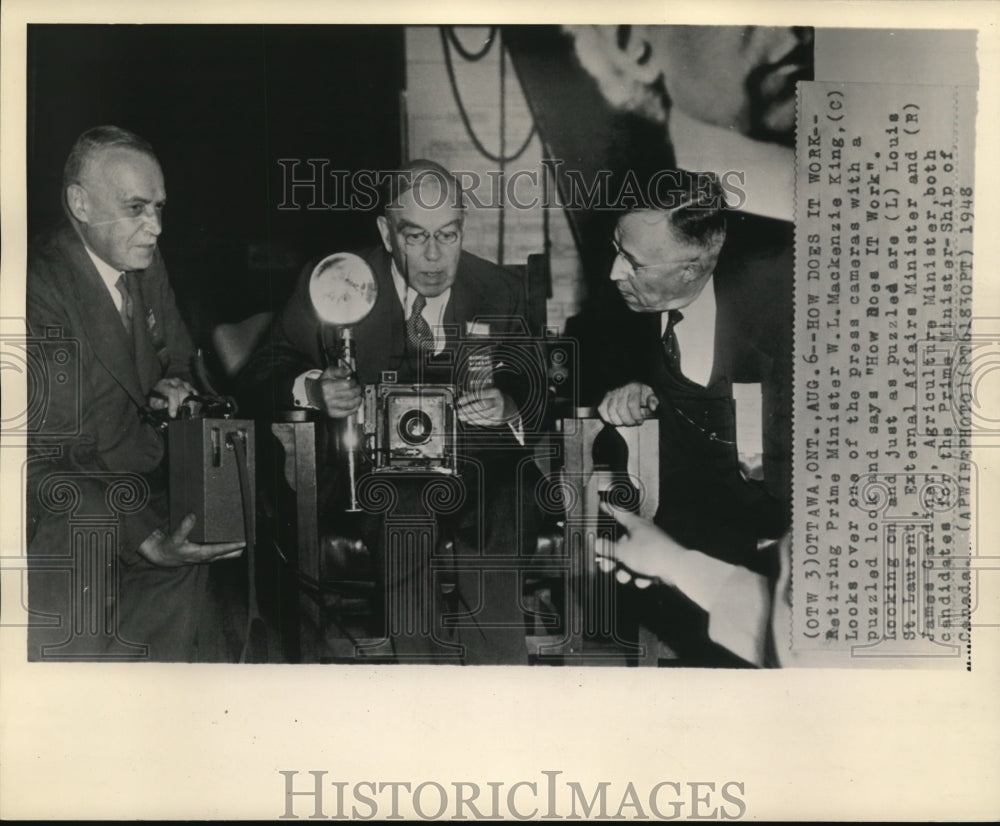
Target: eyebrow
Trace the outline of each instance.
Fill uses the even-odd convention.
[[[396,226],[397,230],[414,229],[428,232],[432,231],[420,225],[407,219],[401,219]],[[456,218],[440,227],[436,231],[455,225],[461,225],[462,221],[462,218]]]
[[[123,204],[128,205],[141,204],[145,205],[153,202],[152,200],[139,196],[131,196],[123,199]],[[161,207],[165,206],[167,202],[167,198],[165,197],[155,202],[155,205]]]
[[[621,246],[620,240],[616,237],[612,237],[612,242],[615,247],[626,259],[633,268],[638,269],[643,269],[655,267],[697,264],[700,259],[696,254],[688,257],[669,260],[665,260],[650,264],[643,264]]]

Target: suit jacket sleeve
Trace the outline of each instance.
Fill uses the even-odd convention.
[[[520,411],[524,411],[528,406],[531,398],[532,384],[526,373],[505,371],[501,368],[497,373],[495,383],[502,391],[513,399]],[[506,297],[507,307],[504,314],[509,320],[506,332],[517,333],[519,320],[527,318],[526,306],[521,289],[512,289]],[[516,345],[520,356],[529,360],[534,358],[536,349],[531,342]],[[498,347],[497,360],[504,361],[503,352],[506,346],[502,344]]]
[[[597,406],[609,391],[636,381],[648,383],[648,364],[650,353],[655,353],[659,338],[659,314],[635,313],[623,307],[619,296],[604,293],[604,302],[594,299],[578,314],[567,320],[564,336],[576,342],[579,403],[583,406]]]
[[[41,484],[50,474],[65,472],[88,475],[73,476],[83,502],[104,502],[108,482],[97,479],[96,474],[116,472],[118,468],[110,467],[98,448],[96,436],[77,424],[83,420],[84,406],[93,402],[86,393],[87,369],[81,364],[80,383],[60,387],[51,380],[61,369],[56,348],[46,341],[36,345],[43,365],[42,371],[28,378],[41,383],[35,390],[42,394],[42,409],[37,420],[30,425],[26,480],[28,511],[28,541],[30,547],[39,524],[48,521],[47,530],[59,529],[58,520],[45,520],[46,513],[39,498]],[[46,328],[59,327],[66,338],[79,340],[75,322],[67,310],[64,298],[49,275],[47,262],[36,259],[29,263],[26,312],[29,341],[45,335]],[[150,506],[132,514],[120,514],[121,541],[118,550],[119,557],[127,563],[138,562],[137,548],[155,527],[166,528],[164,504],[155,484],[150,486],[154,493]],[[43,542],[52,541],[50,537],[39,537]]]
[[[41,279],[39,271],[44,265],[32,260],[29,265],[26,294],[26,319],[28,340],[38,340],[45,336],[47,328],[59,328],[65,336],[70,336],[71,324],[61,296],[51,288],[49,279]],[[48,403],[43,406],[37,423],[32,428],[32,435],[61,434],[69,433],[80,416],[79,406],[82,401],[81,392],[49,393]],[[39,350],[46,372],[33,378],[43,381],[55,365],[50,363],[50,349],[45,343],[39,343]],[[68,437],[61,444],[68,447],[75,440]],[[51,388],[41,387],[40,392],[47,392]],[[77,440],[83,440],[86,434],[80,434]]]

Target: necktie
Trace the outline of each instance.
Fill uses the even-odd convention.
[[[678,341],[675,330],[676,325],[683,320],[683,314],[678,310],[668,310],[668,322],[662,337],[664,359],[669,370],[679,376],[682,375],[681,368],[681,357]]]
[[[418,293],[413,303],[410,316],[406,322],[406,329],[408,341],[414,350],[418,351],[422,348],[433,349],[434,345],[433,335],[429,325],[422,315],[422,311],[426,304],[426,297]]]
[[[122,297],[122,304],[119,313],[123,324],[127,333],[131,334],[132,328],[133,306],[133,300],[124,273],[122,273],[117,280],[115,285]]]

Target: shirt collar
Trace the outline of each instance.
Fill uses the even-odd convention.
[[[417,293],[409,287],[398,269],[394,257],[391,261],[391,273],[395,289],[400,302],[404,309],[404,317],[408,317]],[[443,310],[450,298],[451,286],[438,296],[425,298],[427,308],[423,313],[425,317],[439,318],[443,317]]]
[[[708,280],[695,300],[690,304],[682,309],[685,321],[695,321],[699,324],[691,324],[692,327],[700,326],[704,323],[711,322],[705,325],[714,332],[714,322],[716,311],[716,300],[714,286],[714,274]]]
[[[703,386],[708,386],[713,372],[716,317],[716,299],[714,287],[714,275],[708,280],[695,300],[681,309],[683,321],[674,328],[681,356],[681,372],[691,380]],[[661,312],[661,334],[665,332],[669,319],[668,312]]]
[[[716,300],[714,288],[714,274],[708,278],[698,295],[691,303],[679,309],[683,315],[683,323],[687,325],[690,320],[698,323],[690,324],[689,327],[699,327],[705,322],[711,322],[710,326],[714,331],[714,322],[716,310]],[[661,315],[661,333],[666,327],[668,314],[665,310]]]
[[[744,182],[730,175],[723,179],[730,205],[741,211],[786,221],[794,221],[794,186],[795,158],[793,149],[773,143],[753,140],[731,129],[710,125],[697,120],[674,108],[670,115],[669,131],[678,167],[691,171],[713,172],[722,177],[728,172],[745,174]],[[739,204],[730,192],[738,187],[744,193],[743,203]]]
[[[85,250],[92,261],[98,273],[109,290],[116,290],[116,284],[122,272],[109,264],[99,257],[84,243]]]

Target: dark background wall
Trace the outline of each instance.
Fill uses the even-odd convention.
[[[241,318],[281,302],[302,265],[315,255],[377,242],[372,213],[339,211],[280,210],[284,173],[277,159],[329,158],[329,169],[381,169],[397,167],[401,159],[400,93],[405,84],[403,27],[392,26],[337,26],[31,25],[28,31],[28,227],[32,236],[61,218],[60,189],[62,165],[75,137],[91,126],[111,123],[131,129],[151,141],[164,169],[168,198],[161,244],[182,310],[200,343],[215,323]]]

